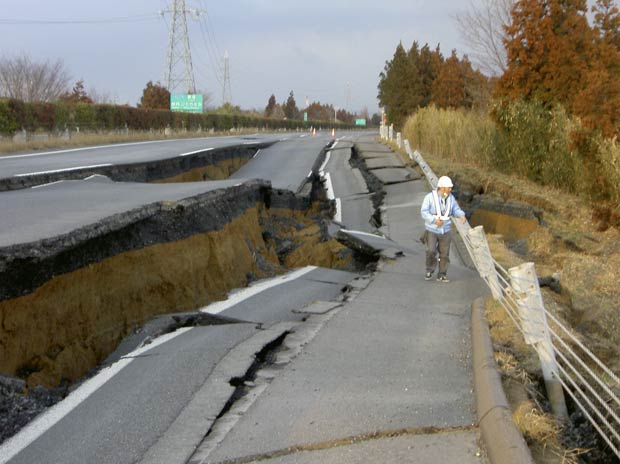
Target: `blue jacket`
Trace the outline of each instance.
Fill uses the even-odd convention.
[[[435,225],[438,216],[433,195],[433,192],[429,192],[424,199],[421,208],[421,215],[424,221],[425,229],[430,232],[437,234],[445,234],[450,232],[451,228],[451,216],[460,217],[465,216],[465,212],[460,208],[456,200],[451,193],[446,200],[449,210],[445,211],[441,215],[444,223],[440,226]],[[440,204],[440,210],[442,207],[440,202]]]

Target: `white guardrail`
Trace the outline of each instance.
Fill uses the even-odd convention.
[[[545,309],[534,264],[527,263],[505,270],[492,256],[482,226],[471,228],[468,222],[454,221],[456,229],[463,241],[481,277],[488,285],[494,298],[504,309],[528,344],[532,345],[539,357],[550,403],[555,415],[562,419],[568,417],[563,393],[568,394],[615,454],[620,458],[620,401],[618,397],[620,390],[620,379],[609,368],[586,347],[576,334],[549,311]],[[408,156],[421,167],[430,185],[434,190],[438,179],[419,152],[411,150],[409,140],[403,141]],[[387,130],[381,129],[382,138],[390,138]]]

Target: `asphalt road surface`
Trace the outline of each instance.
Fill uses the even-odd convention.
[[[136,163],[166,159],[181,156],[201,150],[253,143],[263,141],[295,138],[299,135],[276,136],[272,135],[258,135],[238,137],[214,137],[190,139],[180,139],[117,144],[82,148],[66,149],[16,155],[0,156],[0,178],[4,178],[50,172]]]
[[[111,463],[133,463],[140,460],[166,432],[226,355],[234,348],[266,328],[283,321],[299,322],[304,316],[297,311],[315,302],[334,300],[341,294],[344,286],[357,276],[351,273],[319,268],[308,270],[289,279],[278,278],[273,285],[247,297],[237,298],[229,305],[203,308],[202,312],[209,312],[236,319],[239,323],[181,329],[129,354],[107,367],[0,447],[0,463]],[[21,191],[0,193],[0,216],[14,218],[0,224],[0,246],[63,233],[111,214],[163,199],[174,200],[207,190],[238,184],[243,178],[263,178],[271,181],[276,188],[298,189],[314,165],[321,150],[331,141],[330,137],[295,136],[262,151],[229,181],[160,185],[120,184],[96,177],[86,181],[66,181]],[[5,167],[18,162],[44,162],[35,166],[12,167],[14,173],[32,169],[51,169],[74,164],[77,151],[71,153],[25,157],[0,160],[0,172],[6,176]],[[358,179],[346,187],[346,162],[334,156],[335,187],[342,196],[366,195]],[[161,146],[155,144],[95,149],[89,152],[101,157],[92,162],[99,163],[120,156],[120,151],[131,149],[132,161]],[[196,148],[180,141],[173,151],[177,153]],[[226,137],[220,142],[227,145],[232,140]],[[364,223],[360,216],[354,223]],[[161,157],[171,157],[159,151]]]
[[[321,150],[334,140],[329,135],[315,136],[308,136],[282,141],[268,148],[260,150],[253,159],[248,162],[232,175],[230,179],[257,178],[269,180],[274,188],[289,190],[296,192],[303,186],[305,178],[310,174]]]
[[[125,183],[114,182],[104,176],[94,176],[84,180],[70,180],[19,190],[0,193],[0,215],[3,219],[0,223],[0,247],[30,242],[69,233],[81,227],[95,223],[107,217],[157,202],[168,201],[176,201],[206,192],[239,184],[240,180],[163,184]]]
[[[241,323],[182,329],[178,335],[166,342],[138,353],[131,353],[99,373],[101,386],[78,403],[83,394],[79,389],[0,447],[0,463],[77,464],[89,463],[124,464],[136,462],[163,434],[200,387],[204,384],[216,365],[229,350],[258,331],[256,323]],[[292,312],[316,300],[328,301],[337,297],[346,283],[357,276],[351,273],[317,268],[289,281],[276,278],[278,284],[246,299],[219,313],[225,316],[272,322],[300,319],[300,315]],[[53,409],[65,409],[66,413],[56,418]],[[119,363],[127,363],[113,375]]]
[[[353,143],[347,139],[336,141],[327,153],[326,158],[321,168],[321,176],[326,179],[329,196],[337,202],[337,217],[334,219],[348,229],[371,232],[374,228],[370,221],[373,214],[373,208],[370,193],[359,169],[353,169],[350,163]]]

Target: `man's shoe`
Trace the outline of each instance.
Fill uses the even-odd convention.
[[[440,275],[437,278],[437,280],[438,282],[447,283],[451,281],[447,278],[448,277],[444,275]]]
[[[429,281],[430,280],[432,279],[433,273],[431,272],[426,272],[425,276],[425,280]]]

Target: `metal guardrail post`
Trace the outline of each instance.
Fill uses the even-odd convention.
[[[482,225],[467,230],[467,236],[469,237],[473,250],[475,264],[480,275],[488,284],[491,290],[494,300],[499,301],[502,297],[502,293],[501,289],[493,261],[492,256]]]
[[[563,390],[559,380],[559,375],[554,350],[552,343],[534,263],[525,263],[519,266],[509,269],[512,286],[517,293],[516,298],[523,330],[525,341],[536,349],[540,360],[547,393],[553,412],[558,418],[564,419],[568,417]]]
[[[401,132],[397,132],[396,137],[396,142],[399,149],[402,148],[402,139]]]

